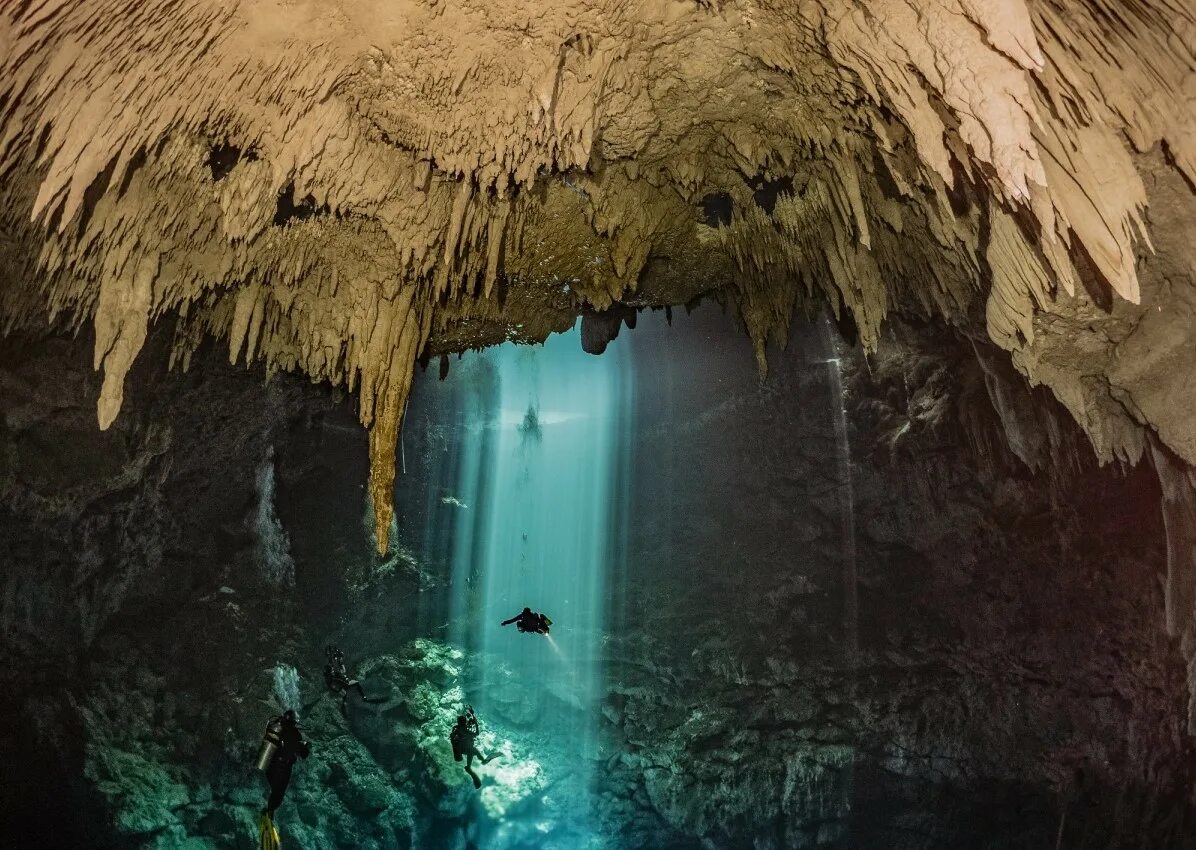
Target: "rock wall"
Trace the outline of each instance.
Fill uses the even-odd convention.
[[[415,520],[399,524],[388,556],[374,555],[366,485],[368,448],[347,401],[277,375],[269,384],[202,352],[187,377],[140,375],[130,386],[127,415],[101,435],[87,423],[99,386],[80,345],[58,338],[3,350],[3,541],[5,786],[28,789],[0,818],[15,835],[48,828],[51,846],[251,847],[261,782],[249,767],[264,720],[279,706],[274,669],[293,665],[314,756],[300,766],[279,823],[292,847],[600,847],[596,835],[570,832],[583,763],[594,770],[597,833],[618,847],[1192,847],[1192,742],[1185,730],[1184,660],[1161,624],[1167,558],[1161,505],[1176,502],[1147,468],[1098,468],[1083,437],[1043,390],[1030,391],[986,344],[931,326],[894,324],[879,352],[865,360],[826,320],[804,325],[761,384],[751,351],[727,322],[703,308],[669,330],[655,314],[610,344],[632,346],[638,375],[627,539],[614,573],[605,688],[597,704],[579,706],[506,675],[483,745],[502,753],[477,795],[446,749],[445,729],[487,669],[502,669],[503,659],[468,655],[437,638],[447,577]],[[451,440],[452,406],[419,408],[419,392],[399,452],[410,454],[400,502],[423,492],[421,446]],[[376,704],[340,706],[321,694],[322,647],[340,641]],[[557,733],[578,710],[602,717],[595,750],[570,752]]]
[[[118,829],[139,836],[174,825],[201,792],[175,765],[182,758],[213,770],[247,689],[285,648],[300,601],[266,569],[258,523],[263,505],[258,473],[273,462],[273,449],[335,409],[328,397],[286,378],[263,385],[261,376],[209,360],[202,371],[183,377],[138,369],[126,399],[130,415],[105,432],[95,430],[91,408],[100,389],[82,340],[15,338],[5,341],[0,358],[3,416],[0,420],[0,541],[4,695],[1,706],[4,786],[22,793],[5,796],[1,818],[8,836],[46,835],[47,846],[105,846],[114,812]],[[160,797],[163,804],[115,804],[135,789]],[[167,341],[160,334],[148,344],[159,352]],[[127,835],[119,846],[139,844]]]
[[[1162,609],[1163,551],[1158,489],[1150,470],[1100,470],[1076,429],[1060,432],[1054,455],[1075,461],[1034,471],[1011,451],[992,388],[996,379],[979,367],[971,342],[927,328],[899,327],[869,361],[815,343],[775,364],[770,382],[758,390],[699,385],[703,368],[664,363],[677,397],[705,394],[706,404],[642,437],[636,467],[640,493],[628,559],[652,564],[629,578],[627,628],[611,678],[620,734],[629,743],[625,777],[645,809],[715,846],[1058,847],[1191,846],[1183,827],[1193,818],[1183,706],[1184,665],[1175,644],[1152,621]],[[839,367],[850,443],[854,546],[844,547],[845,485],[834,418]],[[1027,409],[1032,394],[1008,373],[1006,406]],[[1032,399],[1045,418],[1053,413],[1041,398]]]

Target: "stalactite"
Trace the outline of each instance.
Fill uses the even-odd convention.
[[[783,341],[794,310],[819,297],[852,311],[865,347],[876,348],[885,316],[903,311],[963,322],[975,297],[987,297],[989,332],[1032,381],[1048,384],[1090,433],[1101,457],[1132,457],[1142,449],[1141,426],[1110,397],[1096,403],[1079,359],[1065,368],[1038,353],[1050,317],[1086,295],[1091,276],[1129,303],[1142,297],[1136,255],[1146,242],[1146,190],[1132,154],[1160,143],[1190,180],[1196,174],[1196,15],[1170,0],[1143,0],[1125,8],[1108,0],[877,0],[815,0],[790,8],[723,3],[718,10],[647,0],[605,10],[565,0],[531,7],[455,0],[382,9],[364,1],[270,9],[205,0],[8,3],[0,12],[0,271],[3,327],[93,323],[104,386],[97,412],[103,426],[119,413],[123,381],[153,320],[174,318],[181,365],[206,335],[226,339],[230,357],[358,388],[371,439],[378,520],[388,517],[387,472],[411,363],[427,343],[448,347],[541,337],[582,311],[684,302],[717,288],[736,303],[763,365],[767,345]],[[730,199],[730,222],[710,227],[699,210],[708,195]],[[764,174],[792,186],[761,207],[750,184]]]
[[[1189,700],[1188,707],[1188,729],[1196,733],[1196,472],[1189,466],[1178,460],[1156,440],[1150,442],[1152,459],[1162,491],[1162,509],[1167,539],[1167,572],[1165,584],[1165,608],[1167,632],[1180,640],[1181,649],[1188,663]]]
[[[376,376],[382,386],[371,393],[362,392],[362,419],[369,425],[370,481],[369,487],[375,514],[378,553],[385,555],[389,546],[389,530],[394,511],[393,500],[397,441],[414,371],[416,357],[426,341],[428,330],[427,311],[410,290],[401,296],[395,310],[399,325],[397,340],[393,346],[387,368]],[[365,408],[367,397],[373,400],[372,411]]]

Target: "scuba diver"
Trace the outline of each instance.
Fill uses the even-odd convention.
[[[532,612],[530,608],[525,607],[521,613],[501,623],[502,627],[515,623],[520,633],[532,633],[548,635],[553,621],[541,613]]]
[[[355,690],[362,701],[366,703],[381,702],[381,699],[370,699],[366,695],[360,681],[349,678],[343,652],[337,647],[331,644],[326,646],[327,663],[324,669],[324,679],[329,692],[341,695],[341,712],[343,716],[347,716],[347,702],[350,690]]]
[[[481,787],[481,778],[472,770],[472,762],[475,757],[484,765],[499,756],[496,754],[489,757],[481,755],[476,746],[476,740],[480,731],[478,722],[472,706],[467,706],[465,715],[458,716],[456,725],[450,733],[450,741],[453,750],[454,760],[459,761],[464,757],[465,761],[464,770],[471,778],[476,789]]]
[[[277,850],[279,843],[278,833],[273,823],[274,813],[281,804],[289,784],[293,767],[298,758],[307,758],[310,754],[310,744],[305,740],[296,720],[294,710],[287,710],[280,716],[269,720],[257,760],[257,768],[264,771],[271,790],[261,815],[260,826],[262,850]]]

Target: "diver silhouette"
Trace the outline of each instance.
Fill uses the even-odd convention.
[[[545,615],[541,613],[532,612],[530,608],[525,607],[521,613],[501,623],[502,627],[515,623],[519,632],[548,635],[553,621]]]
[[[324,669],[324,679],[329,692],[341,695],[341,712],[343,716],[347,716],[347,702],[350,691],[355,690],[362,702],[368,703],[381,702],[380,698],[372,699],[366,696],[365,692],[359,680],[349,678],[344,653],[337,647],[331,644],[326,646],[327,663]]]
[[[478,721],[472,707],[467,705],[466,714],[458,716],[456,725],[450,733],[450,742],[452,746],[455,761],[465,760],[464,770],[471,778],[476,789],[481,787],[481,778],[472,770],[472,762],[475,757],[484,765],[498,756],[497,754],[487,757],[481,754],[477,749],[476,742],[480,730]]]
[[[294,710],[287,710],[284,714],[271,720],[258,762],[267,761],[264,768],[270,789],[265,810],[271,817],[282,802],[289,784],[294,764],[300,758],[306,759],[310,754],[311,746],[300,731]]]
[[[304,738],[297,724],[295,712],[289,709],[280,716],[271,719],[267,725],[257,760],[257,769],[264,770],[270,790],[259,822],[260,834],[260,845],[263,850],[276,850],[279,846],[279,834],[273,823],[273,815],[282,802],[289,785],[294,764],[298,758],[307,758],[310,754],[310,745]]]

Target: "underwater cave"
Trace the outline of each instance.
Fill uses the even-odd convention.
[[[307,0],[28,1],[0,5],[0,847],[309,850],[1072,850],[1196,848],[1196,11],[1174,0],[896,0],[552,2]]]

